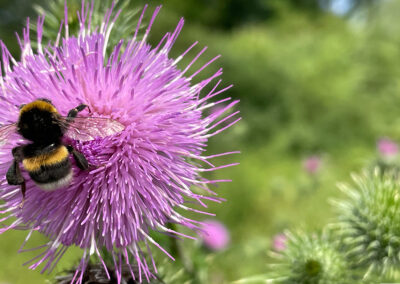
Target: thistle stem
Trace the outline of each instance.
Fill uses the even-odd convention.
[[[182,242],[178,240],[180,239],[175,238],[171,238],[172,240],[171,249],[171,253],[175,256],[180,259],[186,272],[193,277],[193,280],[197,279],[197,275],[192,261],[185,252],[183,246]],[[171,230],[178,231],[177,225],[173,223],[169,223],[168,226]]]

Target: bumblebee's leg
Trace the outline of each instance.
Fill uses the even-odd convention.
[[[11,165],[6,174],[6,178],[9,185],[19,185],[23,184],[24,180],[24,179],[21,173],[18,162],[16,159],[14,159]]]
[[[21,208],[23,207],[25,200],[26,186],[26,182],[24,181],[21,185],[21,190],[23,197],[20,205],[18,206]]]
[[[89,108],[88,106],[84,104],[80,104],[80,105],[69,111],[67,116],[71,121],[76,117],[78,113],[85,109],[86,107]]]
[[[19,161],[20,163],[23,159],[23,154],[22,149],[24,148],[20,146],[12,149],[12,152],[14,159],[11,165],[6,174],[6,178],[9,185],[21,185],[22,199],[20,206],[22,208],[23,205],[25,200],[26,186],[25,181],[22,175],[21,171],[19,167]]]
[[[71,152],[73,156],[78,167],[83,170],[87,170],[89,168],[89,164],[87,160],[83,154],[75,149],[70,145],[66,147],[67,148],[70,154]]]

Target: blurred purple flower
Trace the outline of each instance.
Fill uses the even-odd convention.
[[[306,172],[307,172],[310,174],[314,174],[318,172],[322,164],[322,161],[320,157],[316,156],[310,156],[303,161],[303,166]]]
[[[221,69],[210,77],[196,84],[192,83],[195,76],[215,60],[217,56],[191,75],[187,75],[188,70],[206,48],[201,51],[184,70],[177,69],[177,64],[197,43],[192,44],[178,59],[169,59],[169,53],[183,26],[182,18],[175,30],[166,34],[155,48],[146,43],[151,27],[160,8],[156,8],[142,39],[138,41],[137,36],[146,7],[141,16],[133,38],[121,41],[113,48],[113,52],[107,57],[108,38],[120,11],[114,15],[112,8],[106,13],[102,27],[91,27],[92,4],[91,8],[83,2],[80,14],[80,33],[75,36],[69,35],[67,20],[64,25],[65,35],[61,36],[62,24],[56,41],[45,45],[41,44],[44,17],[38,18],[37,51],[31,48],[29,29],[29,19],[20,41],[21,59],[15,60],[1,41],[3,75],[0,79],[0,124],[15,123],[18,118],[18,106],[42,97],[50,98],[61,114],[83,102],[89,106],[93,116],[111,117],[126,126],[121,133],[87,142],[71,141],[72,145],[85,155],[90,164],[99,167],[85,172],[74,167],[74,180],[70,186],[51,192],[44,192],[28,179],[26,200],[23,209],[19,207],[22,197],[19,187],[7,185],[5,178],[6,172],[12,161],[11,150],[21,139],[15,136],[0,152],[0,198],[4,200],[1,213],[5,214],[1,221],[12,220],[11,225],[1,228],[0,233],[13,229],[22,229],[30,231],[20,251],[33,250],[24,248],[33,231],[37,230],[48,237],[50,241],[36,249],[44,249],[39,255],[27,263],[32,270],[43,264],[42,272],[51,271],[70,246],[77,246],[83,249],[83,256],[72,281],[80,284],[90,256],[96,254],[103,261],[100,251],[104,246],[113,257],[119,284],[121,277],[121,265],[133,260],[138,268],[140,283],[143,274],[147,280],[153,276],[143,254],[151,255],[150,245],[154,245],[171,257],[165,250],[150,237],[149,232],[153,230],[193,238],[169,229],[166,223],[175,223],[199,232],[201,223],[182,216],[175,208],[209,214],[184,205],[188,200],[206,207],[204,200],[221,201],[208,186],[225,180],[208,180],[200,176],[200,172],[211,171],[236,164],[214,166],[209,160],[216,157],[237,152],[203,156],[208,139],[236,123],[240,117],[221,128],[221,123],[238,114],[238,110],[221,119],[223,114],[238,103],[227,98],[214,102],[208,101],[232,86],[217,90],[221,79],[202,98],[199,93],[222,73]],[[221,103],[226,103],[224,108],[205,116],[202,111]],[[153,270],[157,272],[154,262],[150,257]],[[199,194],[200,188],[208,195]],[[68,18],[66,6],[64,18]]]
[[[280,251],[282,251],[286,249],[287,236],[285,234],[281,233],[274,236],[273,241],[273,249],[279,252]]]
[[[377,146],[379,153],[384,157],[388,158],[396,156],[398,153],[398,146],[395,142],[391,140],[386,138],[383,138],[378,141]]]
[[[230,239],[229,231],[227,229],[222,223],[214,220],[207,220],[203,222],[201,237],[203,242],[206,247],[214,251],[219,251],[225,249],[229,243]]]

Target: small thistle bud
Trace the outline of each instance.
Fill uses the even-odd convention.
[[[303,232],[292,233],[287,232],[286,248],[277,254],[272,254],[281,262],[270,266],[273,271],[266,280],[273,283],[308,283],[313,284],[322,283],[326,284],[335,283],[354,283],[354,279],[350,277],[351,273],[347,270],[348,264],[344,256],[339,251],[336,243],[334,242],[329,234],[314,235],[310,236]]]
[[[348,199],[334,202],[339,212],[339,222],[334,226],[338,226],[346,252],[354,268],[365,269],[364,279],[375,273],[380,277],[399,277],[398,270],[400,262],[400,181],[397,175],[393,172],[387,172],[383,173],[377,169],[373,173],[365,172],[362,176],[353,175],[354,185],[341,185],[340,188],[348,197]]]

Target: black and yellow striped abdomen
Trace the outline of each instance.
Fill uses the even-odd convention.
[[[47,190],[50,190],[58,188],[68,184],[72,178],[72,172],[71,165],[69,159],[69,153],[66,147],[61,145],[55,149],[50,152],[46,153],[23,159],[22,163],[24,167],[28,172],[30,176],[40,188]]]

